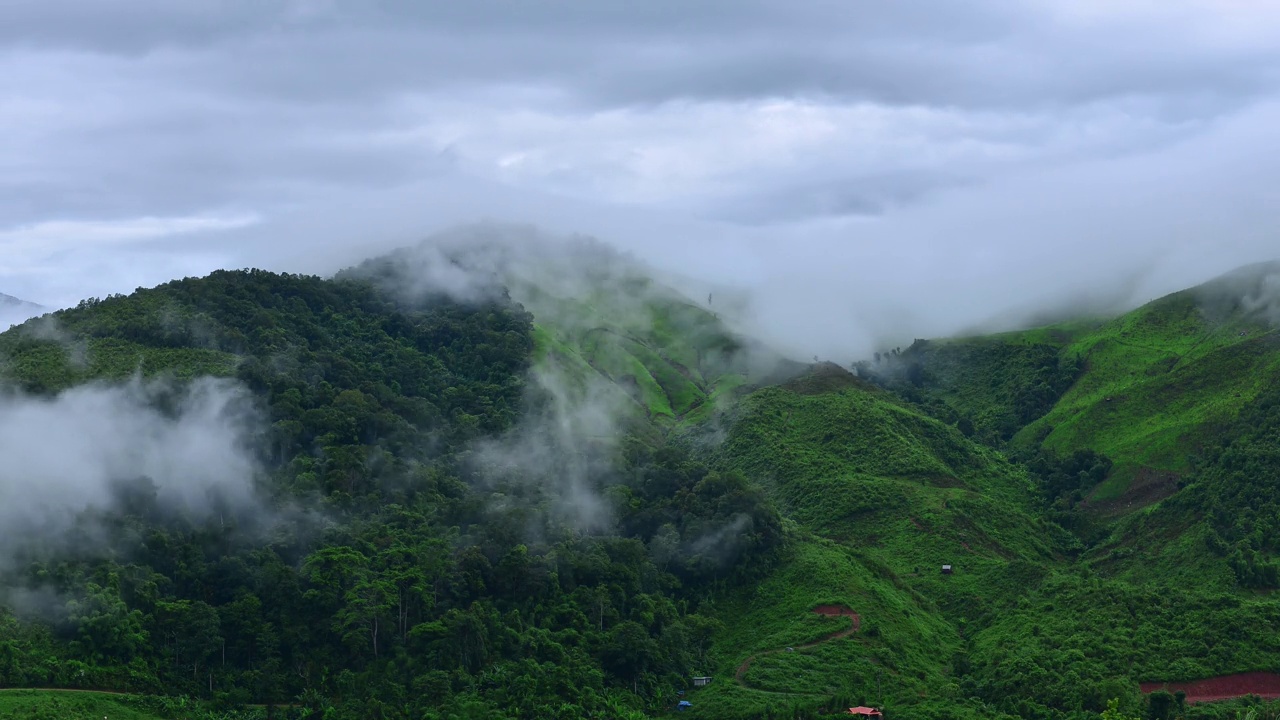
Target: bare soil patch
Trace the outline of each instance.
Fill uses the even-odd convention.
[[[1080,504],[1092,513],[1105,517],[1123,514],[1140,509],[1173,495],[1178,489],[1178,482],[1181,477],[1178,473],[1147,468],[1141,468],[1122,495],[1110,500],[1092,502],[1086,500]]]
[[[1248,672],[1180,683],[1149,682],[1140,684],[1140,688],[1143,693],[1150,693],[1164,688],[1172,693],[1180,690],[1185,693],[1188,702],[1209,702],[1253,695],[1266,699],[1280,698],[1280,674],[1269,672]]]

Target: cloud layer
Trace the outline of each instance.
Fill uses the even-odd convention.
[[[34,537],[53,538],[76,522],[76,513],[93,508],[112,508],[125,487],[151,487],[159,507],[205,516],[213,507],[235,508],[250,500],[259,469],[249,447],[255,419],[245,392],[230,382],[205,379],[181,391],[159,384],[138,381],[125,385],[85,385],[67,391],[54,398],[40,398],[8,393],[0,401],[0,454],[7,458],[0,472],[0,545]],[[0,559],[10,548],[0,547]]]
[[[952,332],[1012,311],[1070,301],[1132,303],[1276,253],[1280,106],[1280,8],[1271,3],[1206,0],[949,4],[914,0],[887,4],[749,2],[435,3],[304,0],[265,4],[234,0],[86,2],[19,0],[0,34],[0,291],[52,306],[231,265],[325,272],[462,221],[507,220],[599,235],[665,267],[712,280],[746,283],[756,291],[761,327],[799,353],[848,354],[894,337]]]

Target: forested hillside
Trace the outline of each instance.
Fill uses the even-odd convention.
[[[710,582],[758,571],[780,541],[778,517],[766,500],[736,475],[711,472],[679,451],[639,447],[617,457],[597,486],[613,486],[606,503],[613,532],[585,535],[548,509],[569,499],[525,491],[523,504],[501,501],[511,489],[487,482],[475,441],[517,431],[522,415],[542,413],[553,400],[525,389],[535,343],[531,317],[500,294],[472,305],[435,296],[414,304],[356,280],[333,281],[252,271],[221,273],[98,301],[26,325],[0,338],[8,379],[27,394],[45,398],[83,382],[133,382],[154,390],[155,403],[173,402],[199,375],[225,376],[249,389],[261,407],[260,424],[248,430],[256,468],[254,503],[214,514],[172,511],[162,490],[168,479],[114,477],[108,504],[78,509],[73,542],[34,535],[4,537],[6,605],[0,675],[5,684],[189,694],[230,703],[300,703],[315,712],[338,706],[342,717],[454,716],[550,717],[619,716],[671,695],[702,662],[717,622],[696,613]],[[22,502],[21,477],[5,477],[6,504]]]
[[[0,475],[0,686],[133,692],[130,696],[0,695],[0,704],[38,717],[83,710],[129,717],[486,718],[818,718],[873,704],[895,718],[1224,718],[1251,701],[1193,705],[1208,696],[1150,691],[1237,673],[1280,670],[1276,488],[1280,350],[1262,293],[1267,267],[1156,301],[1125,315],[985,337],[920,341],[852,365],[798,364],[732,330],[708,303],[686,299],[600,246],[576,244],[568,250],[422,246],[370,261],[329,279],[232,270],[84,303],[0,334],[0,430],[9,460]]]

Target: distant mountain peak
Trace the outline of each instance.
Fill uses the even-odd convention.
[[[37,304],[12,296],[0,292],[0,305],[13,306],[29,306],[35,308],[42,307]]]
[[[48,308],[4,293],[0,293],[0,330],[2,330],[48,312]]]

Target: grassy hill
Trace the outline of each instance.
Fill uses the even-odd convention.
[[[1039,581],[1062,556],[1069,536],[1037,515],[1035,491],[1025,471],[898,398],[833,365],[820,365],[786,383],[755,390],[717,420],[729,431],[714,453],[714,464],[761,482],[791,524],[784,558],[774,572],[753,587],[726,593],[713,610],[726,625],[715,646],[716,683],[694,694],[706,717],[756,718],[763,708],[833,707],[834,699],[906,709],[920,717],[992,717],[993,709],[960,693],[956,669],[966,655],[966,628],[979,627]],[[842,620],[813,613],[819,607],[843,607],[859,614],[860,628],[850,635],[830,638]],[[953,574],[942,574],[942,565],[952,565]]]
[[[745,626],[725,632],[720,673],[774,645],[807,641],[823,626],[803,608],[823,603],[848,604],[867,624],[888,616],[901,643],[892,653],[902,665],[880,675],[886,703],[927,718],[940,705],[963,717],[964,697],[988,701],[980,712],[1038,716],[1052,708],[1100,709],[1111,696],[1138,703],[1137,683],[1208,677],[1255,670],[1280,670],[1271,658],[1279,637],[1250,628],[1269,627],[1280,606],[1273,597],[1241,595],[1241,584],[1273,582],[1276,547],[1255,533],[1275,522],[1263,463],[1280,456],[1267,442],[1266,421],[1249,408],[1272,408],[1280,345],[1260,298],[1272,266],[1261,266],[1167,297],[1113,320],[1091,319],[980,338],[927,341],[859,368],[876,386],[829,365],[784,385],[756,390],[735,407],[718,461],[762,481],[795,527],[789,566],[729,607]],[[838,666],[860,703],[870,696],[870,676],[858,669],[879,666],[880,641],[857,634],[792,653],[770,653],[739,680],[702,693],[727,707],[786,702],[767,692],[799,694],[843,687],[826,674]],[[1114,459],[1111,477],[1091,493],[1097,545],[1085,546],[1047,518],[1043,489],[1025,467],[1012,464],[991,445],[1063,456],[1089,449]],[[1243,486],[1241,457],[1252,458],[1259,480]],[[1100,649],[1090,640],[1097,632],[1123,641]],[[1177,477],[1192,485],[1165,502],[1143,507],[1177,491]],[[1165,484],[1158,494],[1141,494],[1153,478]],[[956,574],[943,577],[936,568],[951,563]],[[1206,462],[1195,457],[1225,442]],[[1107,501],[1127,492],[1129,506]],[[915,653],[916,640],[934,651]]]
[[[1082,358],[1085,371],[1048,414],[1021,430],[1015,442],[1036,443],[1059,452],[1088,447],[1116,460],[1114,478],[1094,495],[1099,501],[1117,497],[1145,470],[1180,473],[1188,470],[1191,451],[1206,442],[1220,425],[1228,421],[1263,390],[1280,380],[1280,334],[1265,318],[1245,311],[1240,300],[1233,302],[1229,291],[1237,288],[1247,298],[1248,288],[1237,286],[1230,277],[1158,300],[1079,336],[1062,349],[1065,355]]]
[[[480,227],[457,237],[446,235],[365,263],[339,277],[370,277],[399,294],[418,295],[431,292],[423,277],[461,293],[482,296],[499,289],[532,313],[535,319],[535,358],[543,372],[556,372],[557,380],[580,391],[622,395],[637,419],[666,430],[681,422],[697,422],[709,416],[720,399],[736,394],[742,387],[775,382],[798,373],[804,366],[787,360],[774,350],[733,331],[709,307],[698,304],[654,279],[648,267],[593,240],[549,238],[535,233],[522,234],[510,229],[492,233]]]
[[[1280,584],[1279,396],[1280,354],[1267,294],[1273,267],[1253,268],[1110,319],[1090,319],[988,337],[925,341],[856,368],[793,363],[737,334],[709,307],[684,298],[629,261],[598,252],[442,251],[433,245],[370,262],[330,280],[260,272],[222,273],[94,302],[0,335],[0,373],[20,390],[45,402],[86,381],[120,386],[138,375],[182,386],[208,374],[237,381],[251,392],[264,416],[257,449],[267,493],[255,509],[214,517],[170,515],[137,478],[115,487],[107,505],[81,515],[102,551],[69,553],[50,542],[27,545],[6,583],[56,596],[51,619],[33,622],[0,611],[0,683],[112,686],[208,694],[227,705],[299,699],[336,717],[594,717],[815,718],[858,704],[882,705],[895,717],[1093,719],[1115,697],[1129,714],[1147,713],[1137,683],[1192,680],[1241,671],[1280,671],[1280,604],[1269,593]],[[1050,474],[1081,477],[1089,496],[1081,507],[1059,507],[1045,485]],[[135,703],[103,715],[147,718]],[[181,413],[170,396],[159,395],[159,412]],[[689,678],[706,674],[715,680],[695,690]],[[30,695],[37,710],[59,696]],[[1219,710],[1181,710],[1206,719]],[[681,696],[695,708],[673,712]],[[575,412],[573,433],[559,424]]]
[[[16,720],[97,720],[104,717],[113,720],[169,720],[167,716],[138,709],[125,697],[101,693],[30,690],[12,690],[0,690],[0,717]]]
[[[1075,321],[1041,328],[982,337],[918,342],[899,357],[887,358],[883,368],[868,366],[868,372],[922,403],[940,406],[942,416],[975,429],[979,436],[1025,450],[1041,448],[1062,456],[1084,448],[1105,455],[1115,463],[1109,478],[1089,498],[1107,511],[1130,509],[1172,492],[1178,476],[1190,470],[1190,457],[1264,390],[1280,380],[1280,339],[1269,300],[1280,266],[1265,263],[1239,270],[1200,286],[1175,293],[1113,319]]]
[[[644,278],[601,288],[584,297],[557,297],[533,287],[515,295],[536,317],[537,360],[558,365],[580,383],[593,376],[623,389],[647,418],[667,428],[678,421],[696,421],[707,417],[720,398],[747,385],[786,375],[789,365],[783,359],[731,332],[711,312]]]

